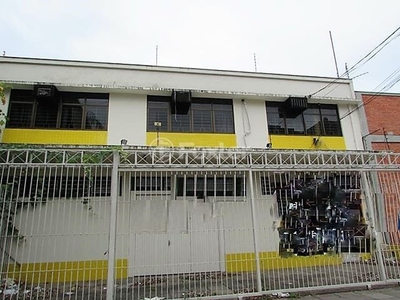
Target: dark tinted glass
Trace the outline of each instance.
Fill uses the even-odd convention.
[[[317,135],[319,136],[323,134],[322,131],[322,126],[321,121],[320,112],[318,108],[310,108],[305,110],[303,114],[304,116],[304,120],[306,128],[306,134],[309,135]]]
[[[267,108],[267,113],[268,129],[270,134],[285,134],[285,121],[283,117],[284,116],[280,114],[279,110],[279,106],[269,105],[268,103]]]
[[[14,128],[29,128],[31,125],[32,116],[33,108],[33,103],[15,103],[11,102],[10,107],[7,124],[7,127]]]
[[[36,115],[34,127],[39,128],[56,128],[57,124],[58,110],[58,103],[48,102],[49,101],[45,101],[41,102],[37,102]]]
[[[82,129],[82,119],[83,109],[81,106],[69,105],[64,105],[62,109],[61,123],[60,127],[66,129]]]
[[[185,115],[172,114],[171,117],[171,130],[175,132],[190,132],[191,130],[190,118],[190,114],[189,113]]]
[[[211,110],[199,110],[196,109],[192,110],[193,122],[193,131],[196,132],[213,132],[212,121]]]

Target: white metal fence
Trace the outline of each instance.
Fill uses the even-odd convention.
[[[30,149],[4,148],[0,150],[1,234],[0,238],[1,284],[2,296],[17,299],[62,299],[68,297],[78,299],[139,299],[161,297],[172,299],[267,293],[333,286],[381,283],[400,280],[398,258],[400,251],[398,231],[400,181],[397,154],[360,152],[317,152],[256,150],[127,148],[123,149],[97,148],[34,148]]]

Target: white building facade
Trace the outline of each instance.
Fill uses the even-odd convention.
[[[376,202],[381,191],[373,173],[384,170],[396,171],[400,158],[395,154],[363,152],[358,104],[350,80],[318,77],[105,63],[2,57],[0,61],[0,81],[10,86],[6,91],[6,100],[1,109],[7,113],[7,121],[2,131],[2,146],[0,150],[0,174],[2,205],[2,275],[34,284],[39,282],[68,283],[106,280],[109,288],[117,281],[138,298],[158,296],[170,297],[239,294],[331,285],[377,282],[396,274],[397,268],[384,269],[384,259],[393,252],[393,248],[381,246],[391,240],[385,235],[386,225],[378,217],[386,208]],[[372,273],[381,277],[365,279],[363,275]],[[364,265],[365,261],[378,261],[379,265]]]

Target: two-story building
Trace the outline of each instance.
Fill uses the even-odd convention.
[[[4,250],[2,266],[8,266],[6,272],[33,282],[99,279],[106,278],[106,257],[110,247],[109,230],[111,222],[116,222],[116,261],[118,278],[209,272],[231,274],[258,273],[244,286],[242,281],[219,275],[214,279],[230,286],[230,292],[212,291],[218,294],[362,282],[366,281],[347,276],[349,270],[338,267],[347,262],[360,263],[371,256],[377,238],[371,238],[371,227],[380,229],[385,224],[374,224],[374,198],[370,192],[374,188],[366,172],[374,168],[382,168],[379,154],[364,152],[360,113],[356,108],[362,101],[355,96],[351,80],[322,77],[107,63],[9,57],[0,57],[0,81],[11,86],[1,107],[7,114],[7,122],[2,130],[1,173],[3,199],[10,200],[16,208],[2,211]],[[319,276],[306,281],[296,270],[292,274],[292,286],[282,278],[280,270],[294,269],[314,267],[322,274],[328,269],[341,274],[340,278]],[[112,182],[112,163],[108,151],[119,148],[118,184]],[[118,189],[118,209],[113,214],[112,190]],[[372,267],[357,265],[359,273],[370,272]]]

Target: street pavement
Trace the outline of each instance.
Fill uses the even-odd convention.
[[[297,299],[308,300],[334,300],[339,299],[354,300],[358,300],[365,299],[363,300],[380,299],[400,299],[400,287],[387,287],[389,288],[370,289],[372,290],[355,291],[337,292],[337,291],[327,294],[317,294],[304,296],[304,295]]]

